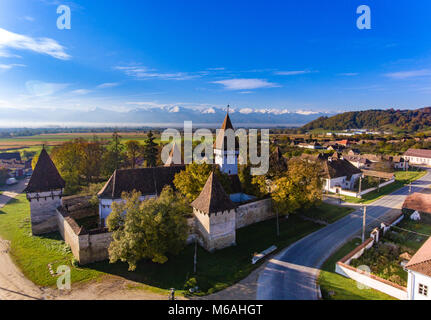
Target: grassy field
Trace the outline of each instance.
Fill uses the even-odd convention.
[[[59,265],[66,265],[70,266],[72,270],[71,277],[73,282],[77,282],[97,278],[101,272],[89,269],[80,269],[72,266],[72,262],[73,256],[69,248],[60,237],[59,233],[50,234],[43,237],[33,237],[31,234],[29,204],[24,195],[20,195],[0,210],[0,237],[11,241],[11,256],[16,264],[20,267],[25,276],[37,284],[43,286],[50,286],[56,284],[56,278],[50,275],[48,265],[51,262],[54,272]]]
[[[347,202],[354,203],[362,203],[367,204],[372,202],[399,189],[412,182],[424,176],[428,172],[424,171],[395,171],[395,177],[396,181],[393,183],[381,188],[379,192],[376,190],[366,194],[361,199],[347,196],[342,196],[342,199]]]
[[[172,287],[182,290],[186,281],[192,277],[196,278],[202,294],[208,294],[225,288],[244,278],[253,270],[260,265],[263,261],[255,265],[251,264],[252,255],[275,244],[280,250],[312,232],[318,230],[321,226],[310,221],[306,221],[295,215],[280,219],[280,236],[276,238],[276,220],[270,220],[237,230],[237,246],[210,253],[198,247],[198,255],[197,274],[193,275],[193,263],[194,249],[193,245],[186,247],[181,255],[169,257],[169,261],[163,265],[141,260],[135,272],[129,272],[126,263],[119,263],[111,264],[107,262],[95,263],[81,267],[72,266],[73,255],[58,233],[55,233],[41,237],[31,236],[29,206],[24,194],[17,198],[0,210],[0,237],[11,241],[11,255],[16,263],[27,277],[37,284],[43,286],[53,286],[56,282],[56,278],[50,275],[48,267],[49,262],[53,265],[54,271],[60,265],[64,264],[70,266],[72,271],[72,281],[77,282],[95,279],[105,274],[114,274],[140,283],[143,289],[155,291],[166,290]],[[323,216],[333,217],[331,210],[338,210],[338,207],[324,205]]]
[[[340,206],[336,206],[323,202],[317,207],[313,207],[306,211],[304,211],[303,215],[310,218],[323,221],[328,223],[332,223],[342,218],[355,210],[352,208],[344,207]]]
[[[93,139],[93,137],[103,140],[110,140],[112,136],[112,132],[96,133],[87,132],[89,133],[74,133],[44,134],[11,138],[0,138],[0,151],[24,151],[22,150],[31,151],[40,151],[43,145],[52,147],[77,138]],[[146,134],[139,132],[120,132],[119,134],[123,143],[130,140],[136,140],[142,143],[146,139]],[[160,143],[160,137],[156,135],[155,143]]]
[[[397,300],[392,297],[373,289],[359,289],[355,280],[347,278],[335,273],[335,263],[341,259],[355,248],[362,241],[359,239],[355,239],[350,241],[343,246],[323,264],[318,281],[321,288],[323,298],[329,300]]]

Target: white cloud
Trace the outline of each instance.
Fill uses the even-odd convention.
[[[106,88],[110,88],[115,87],[119,85],[119,83],[115,82],[111,82],[113,83],[104,83],[97,86],[97,88],[103,89]]]
[[[0,64],[0,70],[7,70],[11,69],[15,67],[26,67],[26,65],[20,64]]]
[[[431,70],[429,69],[420,69],[422,70],[417,70],[405,71],[390,73],[385,74],[385,76],[394,79],[404,79],[417,77],[426,76],[431,76]]]
[[[223,71],[226,69],[223,67],[216,67],[214,68],[207,68],[207,70],[212,71]]]
[[[79,90],[75,90],[71,92],[72,94],[83,95],[87,94],[91,92],[92,92],[92,90],[84,89],[77,89]]]
[[[52,95],[53,94],[61,90],[62,90],[68,86],[68,84],[60,83],[50,83],[39,81],[27,81],[25,84],[26,88],[30,95],[39,97]]]
[[[21,20],[25,20],[30,22],[34,22],[35,20],[35,18],[30,16],[25,16],[21,18],[23,19]]]
[[[311,71],[307,70],[298,70],[294,71],[278,71],[274,72],[274,74],[279,75],[283,75],[287,76],[294,75],[298,75],[311,73]]]
[[[357,73],[340,73],[337,75],[342,76],[356,76],[359,74]]]
[[[253,78],[246,79],[242,78],[244,79],[230,79],[211,82],[214,83],[223,85],[226,89],[231,90],[248,90],[261,88],[265,88],[278,87],[279,85],[275,83],[268,82],[267,80],[263,79],[251,79]]]
[[[172,73],[162,73],[158,72],[154,69],[150,69],[146,67],[140,66],[128,66],[126,67],[122,66],[118,66],[113,69],[123,71],[126,75],[141,79],[150,79],[173,80],[189,80],[195,78],[200,77],[200,75],[194,75],[187,73],[182,72]]]
[[[174,107],[170,109],[169,108],[169,112],[174,113],[178,113],[180,110],[181,109],[177,106]]]
[[[4,29],[0,28],[0,56],[6,57],[17,56],[10,53],[9,52],[10,49],[21,50],[26,50],[48,55],[61,60],[67,60],[72,57],[66,53],[64,47],[54,40],[49,38],[32,38],[28,36],[23,35],[11,32]]]

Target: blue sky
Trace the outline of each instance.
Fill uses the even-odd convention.
[[[126,1],[94,0],[88,1],[32,0],[0,0],[0,108],[59,108],[89,110],[97,107],[115,110],[168,106],[199,108],[205,111],[230,105],[236,110],[267,109],[295,111],[299,110],[333,112],[374,108],[416,108],[431,105],[431,35],[431,1],[362,0],[312,1],[308,0],[260,1],[193,1]],[[356,26],[356,8],[363,4],[371,7],[371,30],[359,30]],[[57,8],[61,3],[71,7],[71,30],[57,30]]]

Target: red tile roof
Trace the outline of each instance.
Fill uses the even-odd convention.
[[[422,158],[431,158],[431,150],[423,149],[415,149],[409,148],[404,154],[404,156],[410,156]]]
[[[406,265],[405,267],[410,270],[418,272],[427,276],[431,276],[431,236],[416,253]]]
[[[403,204],[403,208],[431,214],[431,194],[419,193],[413,193],[406,198]]]

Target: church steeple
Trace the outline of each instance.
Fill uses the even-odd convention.
[[[214,147],[215,163],[219,165],[221,171],[230,175],[238,175],[238,165],[237,160],[239,152],[238,151],[238,142],[236,137],[234,143],[234,148],[229,150],[229,145],[227,140],[226,131],[230,129],[230,130],[235,131],[229,116],[229,111],[230,107],[228,104],[227,112],[221,127],[218,131],[216,136],[216,140],[213,146]]]

